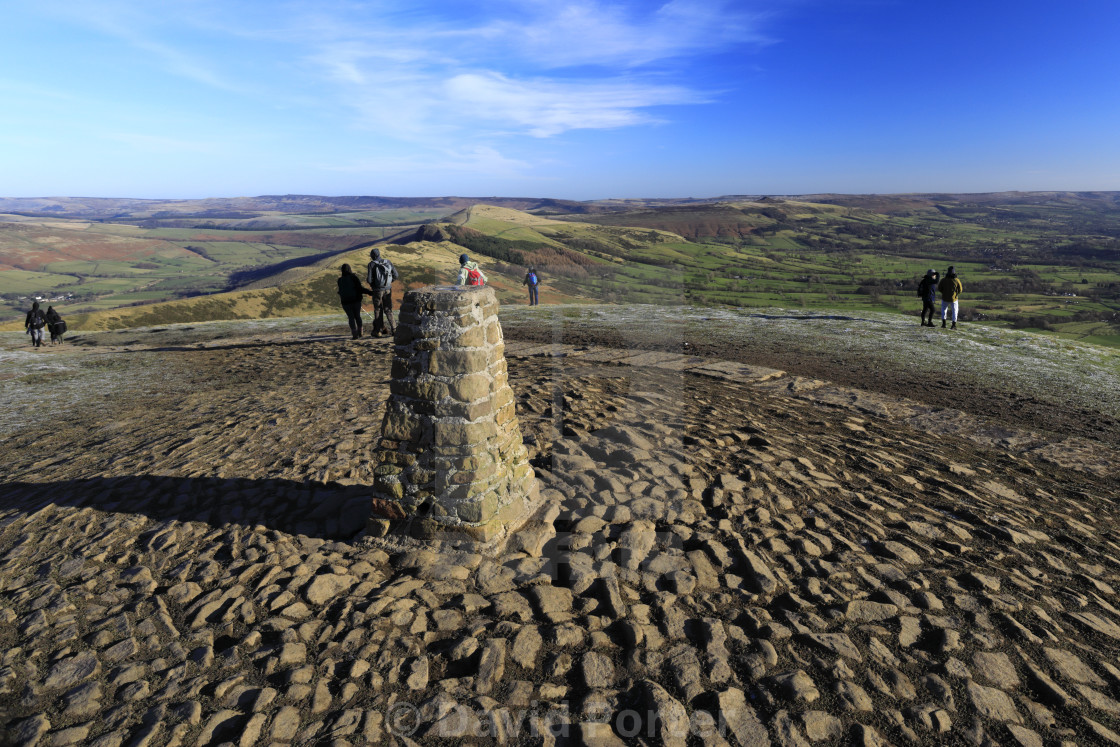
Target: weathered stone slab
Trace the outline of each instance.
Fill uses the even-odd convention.
[[[702,365],[690,368],[690,372],[719,378],[725,378],[740,381],[762,383],[785,377],[785,372],[775,369],[759,366],[753,366],[731,361],[718,360]]]

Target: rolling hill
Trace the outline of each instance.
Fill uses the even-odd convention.
[[[384,241],[403,246],[441,244],[488,260],[501,282],[516,292],[526,266],[537,265],[544,280],[545,297],[673,305],[875,310],[917,314],[916,282],[928,267],[955,266],[965,285],[961,313],[963,320],[1054,332],[1108,345],[1120,345],[1120,193],[1006,193],[978,195],[813,195],[796,199],[742,196],[717,200],[615,200],[573,204],[553,200],[503,199],[497,206],[461,198],[329,198],[294,196],[115,205],[132,210],[137,223],[10,215],[0,225],[0,260],[12,268],[0,277],[11,320],[27,305],[15,296],[42,289],[76,295],[66,306],[69,315],[202,293],[210,300],[194,306],[231,314],[215,291],[254,293],[299,282],[345,253]],[[333,295],[296,294],[281,301],[260,301],[262,313],[333,308]],[[60,213],[110,208],[96,201],[57,201]],[[426,277],[439,267],[412,266],[412,277]],[[305,212],[284,214],[280,209],[297,207]]]
[[[348,262],[364,279],[364,269],[368,259],[368,248],[364,247],[325,258],[310,266],[292,268],[273,276],[261,279],[245,289],[154,304],[70,315],[67,319],[72,330],[92,331],[157,326],[176,323],[224,320],[248,320],[321,314],[341,314],[336,283],[341,265]],[[399,304],[401,288],[418,288],[426,285],[453,283],[457,275],[462,247],[448,242],[418,241],[399,246],[381,245],[383,255],[391,259],[401,275],[402,282],[396,286],[396,303]],[[480,256],[480,263],[502,302],[522,301],[521,275],[513,275],[491,260]],[[552,289],[542,292],[543,301],[555,303],[587,300],[579,296]]]

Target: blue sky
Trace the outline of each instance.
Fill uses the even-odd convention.
[[[576,199],[773,194],[1020,190],[1120,190],[1120,3],[1115,0],[802,0],[623,2],[604,0],[483,0],[463,2],[332,0],[37,0],[6,4],[0,29],[0,196],[97,196],[179,198],[268,194],[542,196]]]

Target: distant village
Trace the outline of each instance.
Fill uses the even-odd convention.
[[[48,302],[56,302],[69,301],[73,299],[73,294],[68,293],[54,296],[39,294],[35,294],[27,296],[20,296],[15,299],[17,303],[24,303],[37,302],[41,303]]]

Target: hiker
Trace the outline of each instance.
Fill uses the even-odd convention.
[[[342,264],[341,269],[341,275],[337,282],[341,304],[347,315],[349,325],[352,335],[352,339],[359,339],[362,335],[362,323],[361,316],[362,294],[373,295],[370,291],[363,286],[359,277],[353,273],[350,264]]]
[[[958,296],[964,289],[954,270],[954,266],[949,266],[946,274],[939,282],[938,289],[942,295],[941,313],[942,321],[942,328],[946,327],[947,310],[951,307],[952,311],[952,322],[951,329],[956,329],[958,314]]]
[[[381,257],[379,249],[373,248],[370,252],[370,261],[367,266],[367,283],[372,291],[373,303],[375,316],[372,335],[376,337],[395,332],[392,314],[392,283],[399,278],[398,272],[389,260]]]
[[[460,255],[460,269],[457,281],[457,285],[461,285],[480,286],[486,283],[487,279],[479,267],[478,263],[471,260],[466,253]]]
[[[42,345],[43,337],[43,328],[47,322],[44,314],[39,307],[39,302],[35,301],[32,308],[27,314],[25,320],[25,332],[31,335],[33,346],[37,348]]]
[[[523,284],[528,287],[529,299],[529,305],[539,305],[539,300],[538,290],[539,284],[539,278],[534,267],[530,267],[524,278]]]
[[[929,269],[919,284],[917,294],[922,300],[923,307],[921,313],[921,326],[934,327],[933,321],[935,310],[936,295],[939,275],[934,269]]]
[[[62,343],[62,336],[66,329],[66,325],[57,311],[53,309],[53,306],[49,306],[45,316],[47,327],[50,333],[51,345]]]

